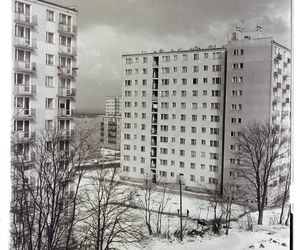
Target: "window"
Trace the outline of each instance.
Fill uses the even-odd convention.
[[[53,120],[45,120],[45,129],[46,131],[53,130],[54,129],[54,125]]]
[[[209,53],[204,53],[204,58],[207,59],[209,58]]]
[[[211,122],[219,122],[220,121],[220,117],[217,115],[211,115]]]
[[[219,128],[210,128],[210,134],[217,135],[219,135]]]
[[[54,33],[48,32],[46,32],[46,42],[49,43],[54,44]]]
[[[184,121],[186,120],[186,115],[185,114],[181,114],[181,120]]]
[[[219,181],[215,178],[211,178],[210,176],[209,180],[209,184],[217,184],[218,182]]]
[[[197,133],[197,127],[191,127],[191,133]]]
[[[244,65],[243,63],[233,63],[232,65],[232,69],[243,69]]]
[[[193,84],[196,85],[198,84],[198,78],[193,78]]]
[[[185,156],[185,151],[184,150],[180,150],[180,156]]]
[[[203,109],[207,108],[207,103],[205,102],[203,103],[202,104],[202,108],[205,108]]]
[[[190,167],[191,169],[195,169],[196,168],[196,164],[194,163],[190,163]]]
[[[165,62],[170,62],[170,56],[162,56],[162,61]]]
[[[126,58],[125,61],[126,64],[132,64],[132,58]]]
[[[162,70],[162,74],[166,74],[170,73],[170,68],[168,67],[163,67]]]
[[[219,156],[217,153],[210,153],[210,159],[218,160]]]
[[[45,79],[45,86],[48,87],[54,87],[54,77],[52,76],[46,76]]]
[[[201,130],[202,133],[206,133],[206,128],[204,127],[202,127]]]
[[[203,158],[205,158],[205,152],[201,152],[200,156]]]
[[[183,66],[182,69],[182,73],[187,73],[187,66]]]
[[[212,90],[211,92],[211,96],[216,97],[220,96],[220,92],[222,91],[218,90]]]
[[[243,77],[239,76],[240,77],[235,76],[233,77],[232,78],[232,83],[242,83],[243,81]]]
[[[201,140],[201,145],[206,145],[206,140],[201,139],[203,140]]]
[[[203,68],[204,71],[207,71],[208,69],[208,65],[204,65]]]
[[[147,74],[147,69],[145,67],[143,70],[143,74]]]
[[[189,55],[185,54],[183,56],[182,54],[183,61],[187,61],[188,60],[188,56]]]
[[[208,78],[203,78],[203,83],[208,83]]]
[[[181,109],[185,109],[186,108],[186,104],[187,103],[183,102],[181,104]]]
[[[178,60],[178,55],[174,55],[173,58],[174,61]]]
[[[222,53],[220,52],[213,52],[213,59],[218,59],[222,58]]]
[[[221,77],[213,77],[212,80],[212,84],[221,84]]]
[[[185,126],[180,126],[180,131],[181,133],[185,133],[186,131],[186,130]]]
[[[212,65],[212,71],[215,72],[220,72],[221,70],[221,65]]]
[[[198,90],[193,90],[192,92],[192,96],[195,97],[199,96],[198,95]]]
[[[197,121],[197,115],[192,115],[192,121]]]
[[[62,14],[62,12],[59,16],[59,22],[60,24],[70,26],[72,22],[72,17],[68,15]]]
[[[143,63],[147,63],[148,62],[148,58],[147,57],[143,57]]]
[[[242,104],[231,104],[231,110],[242,110]]]
[[[202,94],[203,96],[207,96],[207,90],[203,90]]]
[[[185,138],[180,138],[180,144],[185,144]]]
[[[197,109],[198,107],[198,103],[192,103],[192,109]]]
[[[126,75],[132,75],[132,69],[126,69],[125,72]]]
[[[59,44],[63,46],[65,46],[69,48],[71,48],[72,38],[70,36],[60,35],[59,38]],[[72,49],[68,50],[71,51],[71,50]]]
[[[220,108],[220,103],[211,103],[211,109],[214,110],[219,110]]]
[[[53,109],[54,107],[54,99],[52,98],[46,98],[45,104],[45,108],[48,109]]]
[[[195,179],[195,175],[190,175],[190,181],[193,181],[194,183]]]
[[[48,54],[46,54],[46,64],[49,65],[54,65],[54,55]]]
[[[185,166],[184,162],[180,162],[180,164],[179,162],[180,168],[184,168],[184,164]]]
[[[199,66],[193,66],[193,71],[194,73],[199,72]]]
[[[182,85],[186,85],[187,84],[187,80],[188,79],[184,78],[182,80]]]
[[[191,139],[191,145],[196,145],[197,144],[197,140],[195,139]]]
[[[131,139],[131,135],[129,134],[124,134],[124,139],[126,140],[130,140]]]
[[[173,84],[177,84],[177,79],[173,79]]]
[[[55,17],[54,14],[55,14],[54,11],[50,10],[46,10],[46,20],[49,21],[54,22]]]
[[[187,91],[183,90],[181,92],[181,97],[186,97],[186,92]]]
[[[199,60],[199,54],[194,54],[194,60]]]
[[[162,79],[162,85],[169,85],[169,79]]]
[[[231,95],[234,96],[242,96],[242,90],[232,90]]]
[[[210,140],[210,147],[219,147],[219,141],[214,140]]]
[[[206,121],[207,116],[206,115],[202,115],[201,118],[203,121]]]

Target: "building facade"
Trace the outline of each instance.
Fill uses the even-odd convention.
[[[206,49],[195,48],[190,50],[164,51],[149,53],[123,55],[122,110],[121,165],[123,178],[142,179],[147,173],[152,176],[153,181],[161,181],[177,183],[179,178],[183,179],[187,187],[201,189],[215,189],[217,184],[224,186],[231,183],[231,176],[234,176],[234,167],[238,165],[238,160],[234,158],[234,150],[233,141],[239,129],[254,120],[263,121],[268,121],[279,124],[285,133],[290,133],[290,80],[291,54],[288,49],[274,42],[272,38],[263,36],[260,29],[249,32],[238,30],[234,33],[225,46],[218,48],[212,46]],[[229,188],[237,189],[237,185]]]
[[[49,130],[56,128],[68,139],[74,126],[73,118],[74,118],[76,90],[76,83],[77,31],[77,11],[73,9],[50,3],[46,1],[22,0],[13,3],[12,28],[13,40],[12,53],[14,57],[13,70],[12,96],[13,132],[14,137],[23,142],[19,147],[20,152],[24,153],[26,160],[30,160],[30,152],[29,147],[30,139],[34,138],[37,131],[44,130]]]
[[[121,96],[107,96],[105,102],[105,112],[106,116],[121,116]]]

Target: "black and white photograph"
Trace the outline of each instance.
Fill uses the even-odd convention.
[[[6,19],[8,45],[2,45],[10,56],[6,60],[8,76],[3,90],[9,114],[1,119],[7,121],[8,155],[4,164],[8,170],[0,189],[6,191],[8,205],[1,210],[0,223],[8,223],[0,233],[7,235],[4,249],[19,250],[125,250],[245,250],[249,249],[282,250],[294,249],[294,199],[298,194],[293,185],[295,181],[294,147],[294,81],[293,2],[289,0],[41,0],[10,0],[3,10],[10,15]]]

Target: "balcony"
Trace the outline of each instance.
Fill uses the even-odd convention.
[[[59,51],[57,52],[61,55],[71,56],[75,57],[77,54],[76,47],[75,47],[59,46]]]
[[[75,110],[73,109],[65,109],[61,108],[59,109],[58,110],[58,114],[57,114],[59,118],[70,118],[74,117],[75,113]]]
[[[36,94],[36,85],[26,86],[28,85],[14,85],[14,94],[17,95],[21,95],[32,96]]]
[[[275,96],[277,95],[273,96],[274,100],[274,102],[279,103],[281,101],[281,97],[279,96]]]
[[[14,40],[14,45],[15,47],[29,50],[33,50],[37,48],[37,44],[36,39],[30,39],[22,37],[15,37]]]
[[[36,72],[36,63],[34,62],[17,61],[16,61],[15,62],[14,68],[16,72],[20,72],[31,73]]]
[[[23,131],[15,131],[13,135],[14,139],[14,140],[18,141],[29,140],[34,140],[36,135],[36,133],[35,132]]]
[[[77,26],[75,25],[69,25],[61,23],[60,23],[58,27],[58,32],[64,34],[71,35],[73,36],[77,34]]]
[[[33,15],[21,13],[15,12],[15,17],[14,19],[15,23],[28,26],[32,27],[38,24],[37,19],[37,15]]]
[[[35,156],[34,153],[26,152],[24,153],[14,155],[14,157],[12,159],[13,163],[16,164],[21,164],[33,162],[35,160]]]
[[[280,116],[280,111],[278,110],[273,110],[272,113],[273,116]]]
[[[21,119],[34,119],[36,115],[36,110],[32,108],[30,109],[19,108],[15,108],[14,111],[14,119],[18,120]]]
[[[280,53],[278,53],[275,58],[277,60],[282,60],[282,54]]]
[[[60,97],[75,97],[76,95],[76,88],[60,88],[59,87],[57,96]]]
[[[75,78],[77,75],[75,68],[66,67],[62,66],[58,66],[57,69],[58,67],[58,75],[62,77],[70,77]]]
[[[156,159],[151,159],[151,162],[150,167],[152,168],[156,168],[157,163],[156,165]]]

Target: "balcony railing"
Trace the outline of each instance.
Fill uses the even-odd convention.
[[[36,114],[36,110],[32,108],[30,109],[19,108],[15,108],[14,111],[14,119],[34,119]]]
[[[15,67],[14,67],[16,71],[23,72],[25,72],[32,73],[36,71],[36,63],[34,62],[17,61],[16,61],[15,62]]]
[[[280,115],[280,111],[276,110],[271,111],[274,113],[271,115],[275,116],[279,116]]]
[[[28,85],[14,85],[14,94],[17,95],[35,95],[36,93],[36,85],[26,86]]]
[[[60,23],[58,27],[58,32],[61,33],[72,35],[75,35],[77,32],[77,26],[75,25],[69,25]]]
[[[34,153],[30,152],[24,152],[26,153],[16,154],[12,159],[12,161],[16,164],[20,164],[33,162],[35,160],[35,156]]]
[[[59,88],[58,91],[58,96],[61,97],[75,97],[76,95],[76,88],[69,88],[71,89],[65,88]]]
[[[76,71],[74,68],[67,67],[61,66],[56,67],[58,68],[58,73],[60,76],[67,77],[73,77],[73,78],[77,76]]]
[[[14,46],[20,48],[28,49],[32,50],[37,48],[37,46],[36,39],[30,39],[22,37],[15,37],[14,40]]]
[[[62,117],[67,117],[71,118],[69,117],[74,117],[75,113],[75,110],[73,109],[58,109],[58,117],[64,118]]]
[[[72,47],[64,46],[60,45],[62,46],[59,46],[59,54],[61,54],[71,56],[76,56],[77,54],[76,47]]]
[[[288,116],[290,112],[288,111],[282,111],[282,116]]]
[[[23,131],[15,131],[14,134],[14,139],[19,140],[19,141],[22,140],[31,140],[35,139],[36,134],[35,132]]]
[[[15,19],[14,19],[16,23],[19,23],[23,25],[34,26],[38,24],[37,19],[37,15],[33,15],[21,13],[15,12]]]

